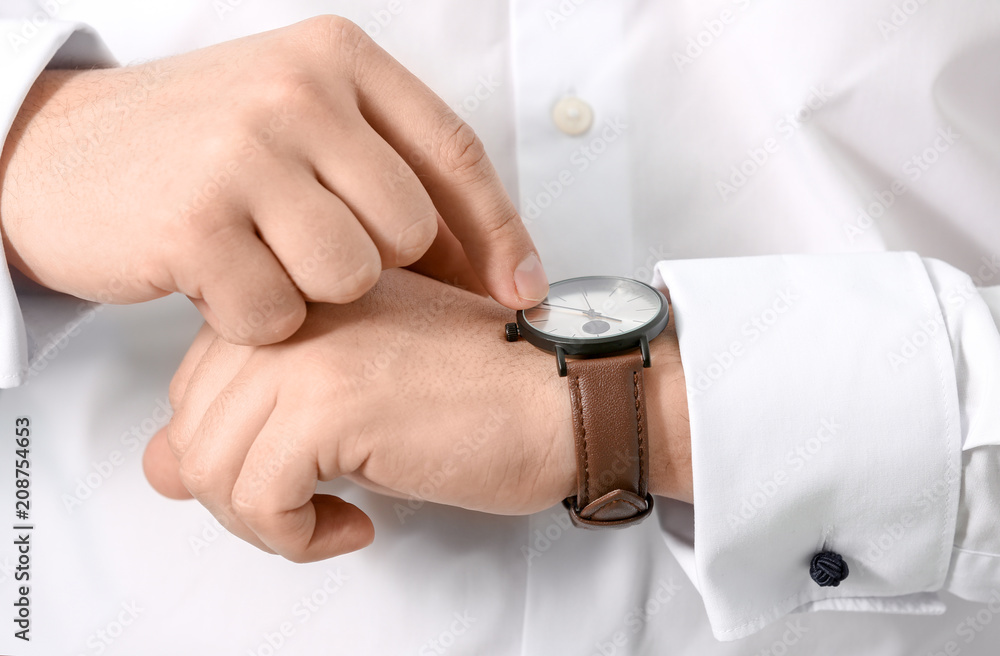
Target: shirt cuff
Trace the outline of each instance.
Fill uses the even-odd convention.
[[[963,430],[950,332],[932,276],[963,276],[942,263],[930,264],[911,252],[820,256],[783,256],[659,262],[654,283],[670,292],[686,379],[691,428],[694,505],[685,521],[676,504],[658,504],[666,541],[701,593],[716,639],[732,640],[748,636],[789,613],[820,609],[940,614],[945,608],[933,592],[942,589],[951,561],[960,489]],[[811,559],[820,552],[836,552],[849,567],[849,575],[836,586],[821,587],[810,576]]]
[[[0,69],[5,73],[0,89],[0,141],[5,142],[11,126],[29,90],[38,76],[46,67],[67,68],[114,65],[115,61],[96,33],[86,25],[68,21],[1,18],[0,29],[5,47],[0,49]],[[16,387],[25,381],[29,371],[29,343],[21,310],[10,275],[5,255],[0,247],[0,388]]]
[[[963,455],[963,479],[952,564],[944,589],[967,600],[988,603],[991,610],[1000,610],[1000,538],[996,526],[1000,511],[1000,446],[1000,408],[996,401],[1000,396],[1000,288],[970,289],[970,282],[960,286],[951,286],[950,305],[969,309],[965,318],[952,329],[952,335],[961,335],[962,339],[956,342],[956,356],[963,421],[966,430]],[[979,280],[992,279],[981,271]],[[1000,271],[1000,261],[995,267],[990,274]]]

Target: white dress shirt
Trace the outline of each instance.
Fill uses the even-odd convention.
[[[1000,634],[1000,448],[1000,287],[1000,195],[1000,5],[983,0],[953,4],[903,0],[820,2],[593,0],[293,0],[218,0],[129,3],[113,0],[9,0],[0,10],[0,116],[5,134],[32,81],[45,66],[83,66],[157,58],[332,12],[353,19],[475,127],[528,224],[552,279],[606,273],[649,279],[670,289],[688,387],[696,504],[657,500],[657,518],[630,530],[600,533],[572,530],[561,506],[526,518],[490,516],[421,502],[387,500],[340,482],[324,486],[364,508],[375,520],[377,541],[365,551],[322,563],[297,566],[259,552],[225,533],[199,505],[160,499],[141,478],[141,447],[167,418],[166,384],[199,322],[195,311],[175,297],[132,308],[96,307],[0,280],[0,387],[0,431],[12,435],[15,416],[32,419],[31,642],[17,640],[13,621],[0,630],[0,653],[9,654],[678,654],[993,654]],[[0,603],[17,610],[17,534],[0,524]],[[838,587],[819,587],[809,576],[810,559],[821,550],[841,554],[851,573]],[[0,499],[14,506],[13,442],[0,447]]]

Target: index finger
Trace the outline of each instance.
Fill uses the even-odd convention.
[[[298,404],[286,402],[279,396],[277,404],[248,451],[231,496],[232,506],[238,518],[270,549],[293,562],[312,562],[358,550],[370,544],[374,538],[374,527],[369,517],[356,506],[333,496],[316,494],[315,489],[319,479],[319,465],[313,437],[317,426],[303,418],[307,415]],[[333,478],[342,473],[338,470],[332,473]]]
[[[395,149],[418,176],[447,225],[459,240],[488,292],[499,302],[513,309],[530,307],[543,299],[548,292],[548,281],[532,240],[475,132],[430,89],[373,41],[357,25],[331,16],[331,42],[337,45],[348,66],[346,73],[353,82],[360,112],[382,138]]]
[[[202,325],[176,371],[169,385],[168,398],[172,409],[176,411],[183,400],[187,386],[195,370],[213,341],[217,335],[207,322]],[[204,302],[199,299],[193,302],[201,311]]]

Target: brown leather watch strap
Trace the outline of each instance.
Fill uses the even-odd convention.
[[[637,350],[629,354],[589,359],[568,359],[566,363],[576,444],[578,488],[577,496],[566,499],[573,524],[589,528],[617,528],[639,522],[649,514],[652,508],[652,498],[648,493],[648,442],[643,383],[643,357]]]

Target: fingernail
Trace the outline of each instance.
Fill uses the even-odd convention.
[[[537,303],[542,301],[548,293],[549,285],[545,272],[537,254],[532,252],[515,268],[514,279],[517,292],[522,299]]]

